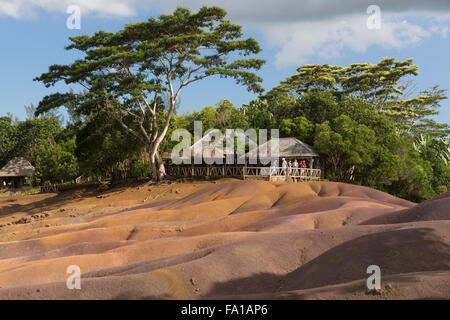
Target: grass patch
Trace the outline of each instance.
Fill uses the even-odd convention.
[[[0,197],[5,197],[10,195],[12,193],[8,190],[0,190]]]
[[[396,290],[394,288],[392,284],[388,283],[382,285],[381,289],[376,290],[378,289],[367,290],[366,293],[368,295],[379,296],[383,296],[396,294]]]
[[[0,190],[0,197],[4,197],[13,195],[18,196],[31,195],[40,193],[40,187],[34,187],[36,188],[32,188],[25,190],[20,190],[15,192],[10,190]]]

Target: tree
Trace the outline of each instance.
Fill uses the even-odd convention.
[[[375,132],[366,126],[358,123],[345,115],[342,115],[330,122],[327,121],[317,126],[314,141],[314,145],[319,152],[328,155],[327,160],[330,164],[331,176],[339,181],[346,182],[355,181],[355,176],[359,174],[357,171],[365,165],[373,165],[376,139]]]
[[[400,169],[396,176],[397,177],[396,181],[386,188],[382,189],[396,196],[408,199],[409,200],[419,202],[430,198],[436,195],[432,187],[432,181],[434,178],[434,174],[433,169],[429,162],[423,159],[419,152],[414,149],[412,136],[407,135],[402,135],[401,139],[402,143],[398,147],[396,152],[400,157]]]
[[[12,117],[0,117],[0,168],[4,166],[10,160],[15,156],[15,151],[17,143],[17,128],[14,124]]]
[[[264,129],[276,127],[276,120],[273,113],[269,108],[269,105],[266,100],[260,99],[251,101],[249,104],[245,104],[241,107],[241,111],[248,121],[249,127],[257,129],[258,128],[266,128]]]
[[[243,114],[242,110],[234,107],[234,106],[229,100],[225,99],[221,99],[216,105],[215,112],[216,115],[213,122],[213,128],[220,129],[223,133],[227,129],[241,129],[245,130],[248,129],[248,123],[245,114]]]
[[[302,141],[312,145],[313,143],[314,132],[315,128],[315,124],[310,121],[305,117],[296,117],[293,119],[283,119],[281,122],[280,130],[282,137],[294,137]]]
[[[24,157],[37,169],[34,178],[41,183],[58,183],[76,178],[78,171],[77,159],[74,155],[75,147],[75,141],[60,124],[59,120],[53,112],[40,117],[35,117],[31,112],[33,109],[33,104],[26,108],[29,117],[24,121],[17,120],[13,121],[11,117],[4,117],[0,118],[0,166],[2,166],[13,157]]]
[[[196,114],[194,114],[194,118],[193,120],[202,122],[203,128],[205,130],[213,128],[215,128],[215,121],[217,114],[217,113],[213,106],[205,106]],[[192,126],[192,131],[190,132],[193,132],[193,123]],[[202,137],[197,137],[200,138]]]
[[[134,135],[129,135],[117,121],[106,113],[104,114],[99,114],[86,120],[78,129],[76,133],[76,148],[75,153],[78,159],[81,173],[87,176],[93,176],[99,179],[108,178],[112,177],[113,180],[126,178],[132,162],[132,160],[139,160],[144,150],[144,146]]]
[[[263,80],[249,70],[257,70],[264,64],[263,60],[243,57],[260,52],[258,42],[252,38],[242,39],[242,28],[225,19],[226,11],[217,7],[203,7],[196,13],[191,13],[188,9],[178,8],[170,15],[162,15],[144,22],[126,25],[125,28],[115,33],[100,31],[91,36],[84,35],[71,38],[72,43],[66,49],[77,49],[85,54],[84,58],[69,65],[54,65],[45,73],[35,79],[43,82],[48,87],[62,80],[67,84],[80,84],[86,91],[79,93],[58,93],[47,96],[40,102],[37,113],[41,113],[60,106],[75,102],[80,114],[108,113],[126,130],[142,142],[149,150],[152,167],[153,179],[159,181],[165,177],[165,169],[159,153],[159,147],[167,133],[181,90],[193,83],[212,76],[231,77],[251,91],[263,92],[259,83]],[[163,94],[168,94],[168,109],[161,108],[160,99]],[[159,126],[159,118],[164,119]]]
[[[421,135],[415,138],[414,145],[415,150],[419,153],[422,159],[426,161],[431,168],[433,172],[430,183],[435,194],[439,194],[450,190],[450,146],[449,139],[447,138],[438,139],[431,136]]]
[[[403,80],[408,77],[418,75],[418,66],[412,64],[412,59],[397,61],[393,58],[384,58],[378,64],[362,63],[352,64],[346,67],[325,65],[304,65],[297,69],[297,73],[288,78],[279,85],[271,90],[264,96],[274,108],[282,96],[297,100],[308,97],[314,103],[315,96],[321,96],[325,92],[331,92],[336,99],[351,97],[361,99],[371,104],[377,112],[385,114],[398,123],[401,127],[414,135],[424,131],[434,136],[442,137],[449,134],[450,130],[447,124],[439,124],[430,119],[429,116],[436,115],[440,106],[440,101],[447,98],[446,91],[436,86],[420,92],[415,96],[406,98],[405,91],[407,87]],[[323,109],[318,106],[313,110],[319,114]]]
[[[26,157],[34,166],[40,149],[48,147],[57,143],[59,136],[63,134],[64,129],[60,125],[59,120],[53,116],[29,119],[22,121],[16,122],[17,134],[15,152],[16,156]]]
[[[35,162],[36,168],[35,178],[39,179],[43,183],[47,182],[50,183],[61,183],[73,180],[78,176],[78,168],[77,159],[74,154],[76,145],[74,140],[70,140],[55,144],[57,143],[47,146],[41,145],[38,150]]]

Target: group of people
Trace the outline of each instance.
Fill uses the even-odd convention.
[[[293,163],[291,160],[287,161],[286,160],[285,158],[282,158],[282,168],[307,168],[306,162],[305,160],[301,160],[299,163],[296,158]]]
[[[307,165],[305,160],[301,160],[299,163],[295,158],[293,162],[290,160],[288,161],[284,158],[282,158],[281,169],[282,167],[282,174],[285,175],[291,175],[293,170],[291,169],[306,168],[307,168]]]

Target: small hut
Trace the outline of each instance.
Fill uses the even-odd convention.
[[[181,150],[179,155],[180,159],[195,165],[207,165],[212,164],[216,165],[237,164],[240,158],[235,151],[236,147],[234,142],[231,142],[234,148],[228,146],[225,135],[218,129],[214,129],[206,132],[204,136],[196,141],[195,143],[187,147],[187,155],[183,156],[183,152]],[[245,142],[245,146],[251,148],[257,145],[257,143],[247,136],[238,133],[231,138],[236,139],[243,139]],[[162,158],[168,165],[172,155],[170,151],[166,151],[162,154]],[[196,157],[203,160],[201,164],[196,164],[194,160]],[[218,136],[221,140],[216,140]]]
[[[254,176],[267,176],[269,171],[272,176],[281,176],[284,180],[286,176],[299,177],[299,181],[316,180],[323,178],[324,168],[324,160],[316,150],[311,146],[293,137],[281,138],[275,140],[270,140],[251,151],[246,154],[247,164],[244,173],[244,179]],[[304,160],[306,164],[306,168],[294,168],[287,170],[281,169],[282,160],[294,162],[295,159],[299,162]],[[271,160],[274,158],[269,155],[273,147],[278,152],[275,167],[268,171],[266,167],[272,166]],[[278,141],[278,147],[273,146],[274,141]],[[257,163],[252,163],[252,159],[257,161]]]
[[[219,129],[213,129],[206,132],[204,136],[191,145],[187,147],[184,154],[180,150],[179,159],[185,163],[176,165],[172,163],[172,155],[170,151],[167,151],[162,154],[162,158],[165,162],[168,174],[172,176],[181,177],[242,177],[245,161],[236,154],[237,140],[235,144],[235,139],[245,142],[245,148],[251,148],[257,145],[250,137],[240,133],[236,133],[231,137],[233,141],[230,140],[230,145],[227,144],[227,136],[222,133]]]
[[[270,140],[257,147],[255,142],[247,137],[245,139],[246,144],[251,150],[242,156],[236,155],[233,149],[224,146],[219,142],[218,147],[214,146],[213,135],[210,131],[201,139],[186,149],[187,153],[182,158],[182,152],[179,153],[180,159],[190,160],[190,164],[184,164],[178,165],[170,164],[171,153],[167,151],[162,154],[162,158],[166,162],[168,174],[175,177],[240,177],[244,179],[264,179],[279,180],[308,181],[319,180],[323,178],[324,166],[324,160],[314,148],[303,142],[295,138],[280,138],[276,140]],[[290,160],[305,161],[306,166],[302,167],[292,168],[288,170],[281,168],[281,164],[284,157],[288,161]],[[278,153],[275,165],[270,161],[274,159],[270,153],[273,146]],[[203,157],[202,162],[197,164],[194,161],[195,156]],[[231,164],[226,161],[230,156],[233,160]],[[217,160],[222,160],[218,163],[207,160]],[[278,146],[273,145],[274,141],[278,141]],[[196,150],[195,146],[199,146],[200,153]]]
[[[288,161],[297,159],[298,160],[306,160],[308,163],[308,168],[318,168],[319,163],[320,155],[313,147],[297,139],[292,137],[286,138],[278,138],[278,152],[279,160],[284,158]],[[251,154],[255,155],[258,154],[258,159],[260,154],[265,154],[266,151],[270,152],[271,148],[272,148],[273,140],[270,140],[265,143],[261,145],[257,148],[247,153],[247,159]]]
[[[6,186],[10,186],[13,188],[20,188],[24,186],[26,180],[35,172],[35,168],[24,158],[20,157],[16,157],[9,161],[0,171],[0,187]]]

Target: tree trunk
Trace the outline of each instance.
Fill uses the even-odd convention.
[[[155,182],[159,182],[164,180],[166,176],[166,173],[164,163],[160,155],[158,150],[159,146],[159,144],[150,146],[151,153],[150,154],[150,160],[152,168],[152,180]]]
[[[157,181],[161,181],[165,179],[166,177],[166,172],[164,164],[160,155],[159,152],[156,152],[155,158],[156,162],[156,175],[153,177],[157,179]]]

